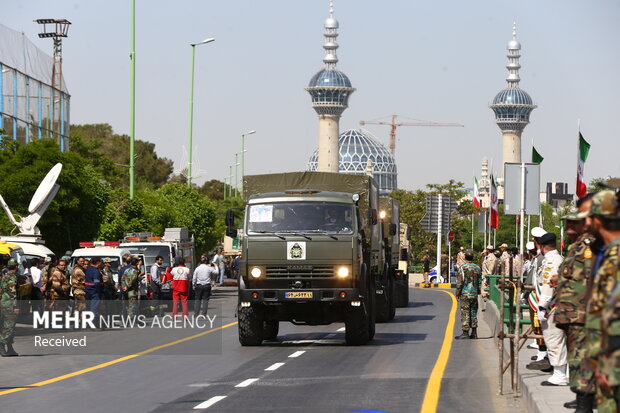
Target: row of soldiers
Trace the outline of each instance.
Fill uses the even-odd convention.
[[[557,252],[555,234],[534,233],[535,243],[541,254],[530,261],[537,276],[531,280],[534,288],[527,298],[533,310],[532,319],[534,327],[540,326],[545,342],[539,341],[538,359],[527,368],[553,371],[553,375],[540,384],[547,386],[559,386],[568,385],[576,395],[576,400],[565,404],[580,413],[591,413],[596,403],[600,413],[620,412],[620,200],[617,187],[590,194],[578,201],[577,208],[565,216],[567,237],[572,241],[565,259]],[[617,180],[608,184],[618,186]]]
[[[30,300],[34,311],[70,311],[77,313],[88,310],[94,313],[97,323],[101,302],[118,299],[119,294],[127,300],[129,316],[134,314],[139,294],[140,276],[145,274],[140,269],[140,259],[133,257],[125,256],[126,264],[123,268],[118,290],[114,280],[111,265],[112,261],[109,257],[77,258],[70,272],[67,268],[71,260],[70,256],[63,256],[58,262],[49,256],[42,262],[37,258],[32,259],[29,266],[24,262],[25,269],[24,274],[20,274],[16,260],[12,259],[0,261],[0,315],[1,319],[0,340],[0,355],[5,357],[18,355],[13,348],[15,326],[20,309],[19,300]],[[32,284],[32,297],[18,297],[19,285],[24,282]],[[31,275],[38,272],[41,265],[40,274],[35,280]],[[104,305],[104,312],[111,312],[109,305]],[[70,309],[71,295],[73,296],[73,305]]]

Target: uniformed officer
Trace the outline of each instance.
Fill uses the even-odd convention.
[[[2,317],[2,327],[0,331],[0,355],[3,357],[10,357],[18,355],[13,348],[13,342],[15,326],[19,311],[17,303],[17,262],[11,258],[8,262],[6,269],[7,271],[3,273],[0,283],[0,310]]]
[[[123,294],[123,298],[127,303],[127,315],[131,317],[137,314],[138,307],[137,309],[139,295],[140,273],[138,267],[137,269],[139,260],[136,258],[131,258],[130,263],[130,267],[125,270],[121,281]]]
[[[465,253],[463,245],[462,247],[461,245],[460,250],[457,254],[456,259],[457,259],[456,264],[457,270],[462,266],[465,264]]]
[[[465,254],[465,264],[459,268],[457,278],[456,297],[459,301],[461,308],[462,334],[455,339],[477,339],[477,322],[478,296],[481,292],[481,282],[482,278],[481,269],[477,264],[473,263],[473,252],[467,251]],[[469,332],[471,328],[471,335]]]
[[[589,211],[593,193],[577,201],[577,208],[564,217],[566,221],[566,233],[573,243],[569,246],[566,258],[559,269],[556,291],[556,301],[555,321],[557,326],[566,332],[569,370],[569,383],[571,390],[578,396],[576,401],[564,405],[569,408],[576,408],[579,413],[592,412],[595,391],[594,380],[594,372],[586,359],[585,336],[585,318],[587,302],[589,295],[588,286],[591,282],[594,261],[592,249],[595,238],[588,232],[585,217],[580,217],[577,213]]]
[[[559,267],[563,260],[556,247],[557,240],[555,233],[548,233],[539,238],[538,242],[544,255],[542,265],[539,269],[535,285],[535,290],[538,296],[538,309],[537,313],[541,326],[547,349],[550,364],[553,368],[553,374],[549,379],[542,382],[542,386],[564,386],[568,385],[568,378],[566,373],[567,365],[567,360],[566,337],[564,331],[558,328],[555,323],[555,311],[554,289],[550,284],[550,278],[558,272]]]
[[[493,245],[487,245],[486,250],[487,252],[481,267],[483,277],[484,276],[495,275],[494,270],[496,262],[496,257],[493,252]]]
[[[101,269],[103,265],[101,257],[92,257],[90,264],[86,270],[85,275],[85,284],[86,294],[89,304],[89,311],[93,313],[95,318],[95,324],[98,325],[99,321],[99,308],[103,292],[103,287]]]
[[[46,310],[68,311],[69,297],[71,286],[66,272],[67,260],[60,259],[55,267],[51,265],[45,279],[45,284],[42,280],[42,290],[45,294],[46,298]]]
[[[587,341],[587,353],[596,369],[597,393],[597,408],[600,413],[620,412],[620,271],[620,200],[614,190],[604,190],[594,195],[587,220],[592,233],[603,246],[596,256],[595,268],[596,274],[594,278],[591,298],[588,304],[586,317]]]
[[[87,308],[86,297],[85,279],[84,264],[84,258],[80,256],[77,260],[75,265],[72,270],[71,281],[72,289],[74,300],[74,312],[79,313],[83,312]]]

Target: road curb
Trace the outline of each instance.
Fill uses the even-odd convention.
[[[447,289],[456,288],[456,283],[439,283],[437,284],[430,284],[428,288],[438,288]],[[411,286],[420,288],[424,288],[424,283],[413,283],[409,285]]]

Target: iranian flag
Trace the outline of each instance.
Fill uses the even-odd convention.
[[[586,141],[579,131],[579,142],[578,165],[576,187],[576,194],[579,199],[587,195],[587,186],[584,180],[584,166],[587,159],[590,148],[591,145]]]
[[[474,177],[474,182],[473,199],[473,203],[475,208],[480,208],[481,206],[479,191],[479,187],[478,182],[476,177]]]
[[[498,229],[499,223],[499,218],[498,197],[497,184],[492,174],[491,177],[491,186],[490,191],[491,201],[490,210],[491,208],[489,219],[489,226],[495,229]]]

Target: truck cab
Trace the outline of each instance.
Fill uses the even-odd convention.
[[[239,338],[242,345],[259,345],[264,340],[272,340],[277,337],[279,322],[286,321],[296,324],[323,325],[343,321],[346,326],[346,341],[352,345],[364,344],[374,336],[375,313],[374,294],[374,281],[380,268],[380,235],[377,223],[377,196],[376,185],[371,177],[315,172],[245,176],[246,202],[242,244],[243,256],[241,263],[239,285]]]

